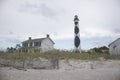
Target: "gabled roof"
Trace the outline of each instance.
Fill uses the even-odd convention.
[[[28,40],[21,42],[24,43],[36,42],[40,41],[40,42],[46,39],[48,39],[46,38],[38,38],[34,39]],[[47,38],[51,41],[54,45],[55,44],[53,40],[50,38]]]
[[[110,44],[111,45],[117,41],[120,40],[120,38],[117,39],[113,41],[113,42],[108,45],[110,48]]]

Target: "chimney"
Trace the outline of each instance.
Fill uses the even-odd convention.
[[[48,33],[46,36],[48,39],[50,37]]]
[[[33,38],[29,37],[29,41],[30,40]]]

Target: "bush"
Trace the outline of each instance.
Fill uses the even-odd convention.
[[[96,47],[89,50],[89,52],[96,53],[104,53],[109,54],[109,49],[105,46],[100,47],[96,48]]]

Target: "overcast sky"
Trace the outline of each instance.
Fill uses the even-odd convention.
[[[73,49],[74,47],[73,41],[74,35],[74,22],[73,24],[74,15],[78,15],[78,16],[80,20],[80,27],[81,47],[84,49],[89,49],[93,47],[97,47],[105,45],[107,45],[112,41],[120,36],[120,0],[0,0],[0,48],[2,49],[7,47],[14,46],[18,43],[27,39],[31,36],[32,38],[36,38],[45,37],[47,33],[51,35],[49,36],[54,40],[55,44],[55,48],[64,49]]]

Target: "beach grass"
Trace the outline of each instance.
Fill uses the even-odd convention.
[[[30,58],[28,59],[41,58],[50,59],[54,58],[58,58],[62,60],[74,59],[79,60],[99,60],[101,58],[105,59],[109,60],[107,59],[114,60],[120,60],[120,56],[116,55],[111,55],[107,53],[98,53],[84,52],[84,51],[81,53],[72,51],[60,50],[54,50],[50,51],[42,53],[20,53],[16,52],[12,53],[0,53],[0,57],[1,59],[12,60],[19,60],[26,59]]]

